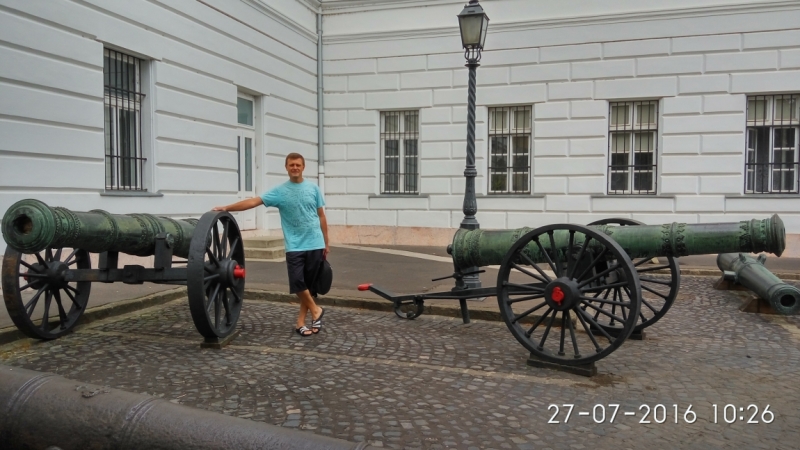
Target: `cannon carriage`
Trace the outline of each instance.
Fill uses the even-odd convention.
[[[29,337],[40,339],[55,339],[72,330],[86,309],[93,282],[139,284],[146,282],[187,286],[190,311],[196,328],[208,343],[229,337],[234,331],[242,308],[245,272],[244,250],[240,231],[234,218],[228,212],[207,212],[199,219],[178,220],[146,214],[115,215],[101,210],[78,212],[59,207],[52,208],[38,200],[26,199],[13,204],[3,216],[2,233],[7,246],[2,265],[2,287],[5,305],[13,322],[19,330]],[[119,253],[153,257],[153,268],[137,265],[119,266]],[[98,268],[92,269],[90,253],[99,253]]]
[[[608,219],[587,225],[557,224],[531,229],[502,230],[458,229],[448,250],[454,264],[456,285],[451,291],[410,294],[396,294],[370,284],[358,286],[393,302],[395,313],[402,318],[413,319],[423,313],[425,300],[459,299],[463,322],[469,323],[466,299],[497,296],[500,313],[511,333],[530,353],[532,358],[547,365],[587,367],[616,350],[626,339],[652,325],[665,315],[677,296],[680,285],[680,272],[675,258],[682,256],[734,252],[768,252],[780,256],[785,247],[785,230],[780,218],[775,215],[768,219],[730,223],[645,225],[626,219]],[[469,287],[464,281],[466,276],[484,271],[481,267],[500,265],[496,285],[489,287]]]

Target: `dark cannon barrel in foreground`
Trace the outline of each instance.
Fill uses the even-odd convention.
[[[33,199],[26,199],[13,204],[2,218],[2,235],[8,245],[23,253],[35,253],[48,248],[76,248],[95,253],[114,251],[137,256],[150,256],[154,254],[156,236],[161,232],[169,233],[174,240],[172,244],[173,254],[180,257],[188,258],[190,242],[198,219],[178,220],[146,214],[135,214],[119,215],[100,210],[94,210],[87,212],[77,212],[61,207],[51,207],[40,201]]]
[[[43,449],[53,446],[63,450],[82,449],[218,450],[227,449],[323,450],[367,449],[372,447],[366,445],[289,429],[171,403],[165,400],[96,385],[78,383],[56,375],[0,365],[0,449]]]
[[[677,257],[681,256],[741,252],[751,253],[768,252],[780,256],[785,248],[785,231],[783,222],[776,214],[769,219],[724,223],[695,224],[675,223],[659,225],[619,226],[609,225],[597,225],[589,227],[609,236],[626,251],[630,258]],[[461,268],[478,267],[501,264],[505,255],[517,240],[531,230],[529,227],[512,230],[458,230],[449,249],[456,267]],[[563,250],[568,248],[568,232],[557,230],[553,234],[555,247]],[[534,261],[541,262],[545,260],[536,244],[532,241],[527,248],[527,253]],[[550,247],[550,241],[541,243],[546,248]],[[583,241],[575,241],[572,245],[580,245]],[[600,245],[595,241],[592,245]]]

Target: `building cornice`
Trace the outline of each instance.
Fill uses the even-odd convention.
[[[308,8],[314,12],[317,13],[321,12],[322,4],[320,0],[297,0],[304,4]]]
[[[378,10],[405,8],[417,7],[432,6],[431,0],[320,0],[322,13],[325,14],[336,14]],[[436,0],[435,4],[436,6],[452,4],[465,4],[469,0]]]
[[[309,30],[301,25],[301,24],[272,7],[264,0],[240,0],[244,3],[301,35],[306,38],[315,43],[317,42],[317,34],[313,31]],[[302,3],[307,6],[313,3],[318,3],[318,1],[312,0],[302,0]],[[317,13],[317,9],[311,8],[313,12]]]
[[[749,13],[794,10],[800,9],[800,3],[796,0],[782,0],[755,4],[697,7],[652,11],[573,17],[550,18],[539,20],[528,20],[500,23],[493,22],[490,27],[491,33],[514,32],[563,27],[651,21],[656,20],[728,15]],[[414,38],[453,36],[459,34],[456,22],[452,26],[432,28],[332,35],[327,33],[324,39],[325,44],[403,39]],[[363,5],[364,9],[389,9],[388,5],[382,2],[380,7],[366,8],[377,0],[347,0],[342,4],[354,4]],[[415,4],[430,5],[430,3],[417,0],[399,0],[389,2],[395,9],[399,7],[411,7]],[[329,14],[333,12],[323,0],[322,6],[323,14]],[[452,3],[463,3],[463,1],[455,1]]]

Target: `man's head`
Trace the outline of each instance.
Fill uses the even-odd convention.
[[[304,158],[301,154],[297,153],[291,153],[286,156],[285,163],[285,167],[289,176],[291,181],[296,182],[302,182],[302,174],[305,167],[305,162]]]

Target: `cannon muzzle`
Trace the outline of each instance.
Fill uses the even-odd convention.
[[[766,257],[763,255],[757,259],[743,253],[724,253],[717,256],[717,264],[726,279],[730,278],[735,282],[749,289],[761,298],[769,302],[772,308],[778,313],[787,315],[800,313],[800,290],[796,287],[783,282],[762,264]]]
[[[160,233],[169,233],[172,239],[173,254],[180,257],[188,257],[191,238],[197,223],[196,219],[178,220],[146,214],[136,214],[118,215],[101,210],[94,210],[87,212],[76,212],[60,207],[51,207],[40,201],[33,199],[26,199],[13,204],[2,218],[2,235],[7,244],[14,249],[23,253],[35,253],[48,248],[79,248],[89,252],[100,253],[107,251],[114,251],[139,256],[149,256],[154,254],[156,236]]]
[[[630,226],[600,225],[587,227],[600,231],[615,240],[631,258],[650,258],[662,256],[678,257],[682,256],[739,252],[751,253],[768,252],[780,256],[785,248],[785,230],[783,222],[776,214],[769,219],[724,223],[694,224],[678,223]],[[521,228],[514,230],[471,230],[461,229],[456,232],[450,251],[457,269],[501,264],[506,253],[517,240],[532,229]],[[569,244],[568,232],[557,230],[553,235],[555,247],[565,251]],[[546,261],[537,245],[530,243],[527,252],[535,262]],[[583,241],[575,241],[573,245],[580,245]]]

